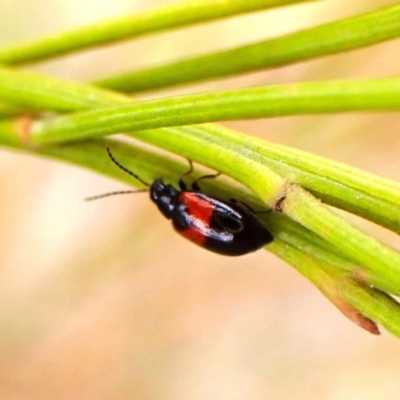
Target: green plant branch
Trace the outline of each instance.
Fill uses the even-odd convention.
[[[360,284],[366,280],[365,270],[361,268],[359,263],[352,261],[342,253],[341,247],[333,246],[315,233],[309,230],[293,220],[280,213],[274,213],[262,218],[266,225],[273,233],[275,238],[294,248],[303,255],[296,256],[300,265],[293,264],[302,274],[306,276],[319,286],[316,281],[309,276],[313,267],[308,265],[307,259],[313,260],[310,263],[317,263],[318,267],[329,274],[332,266],[336,270],[346,274],[345,275]],[[373,287],[389,292],[393,290],[393,285],[387,284],[387,277],[373,271],[368,277],[368,284]],[[281,246],[277,253],[273,245],[269,245],[268,249],[281,258]],[[251,198],[252,203],[255,200]],[[258,203],[253,203],[258,206]]]
[[[8,103],[1,103],[0,101],[0,119],[3,119],[11,117],[22,113],[27,111],[27,110],[20,107],[18,107]]]
[[[304,191],[299,186],[289,184],[279,179],[250,153],[246,146],[242,146],[232,143],[227,143],[226,139],[215,134],[211,135],[197,130],[193,135],[188,128],[185,132],[178,128],[171,128],[162,130],[149,130],[132,133],[132,137],[203,163],[232,177],[247,186],[271,207],[275,206],[284,195],[285,197],[282,207],[282,211],[301,224],[319,235],[334,246],[339,248],[343,255],[358,264],[361,271],[365,268],[368,272],[363,274],[367,283],[370,278],[369,273],[380,276],[384,277],[386,285],[385,289],[390,288],[392,293],[400,294],[400,254],[360,231],[330,211],[312,196]]]
[[[334,265],[317,259],[310,259],[309,255],[285,243],[273,243],[270,250],[293,266],[303,275],[317,286],[325,296],[343,312],[347,317],[360,326],[372,333],[379,333],[375,323],[379,323],[395,335],[400,337],[400,321],[399,304],[391,297],[380,291],[364,285],[354,280],[352,276],[343,272]]]
[[[274,233],[275,241],[266,247],[271,251],[291,264],[315,284],[330,301],[355,323],[372,333],[378,333],[376,322],[380,323],[395,335],[400,336],[400,316],[398,304],[389,296],[377,290],[369,288],[354,280],[356,266],[349,261],[337,255],[335,249],[316,235],[280,214],[274,213],[265,216],[269,228]],[[182,162],[177,162],[166,156],[123,142],[113,140],[103,139],[38,148],[34,152],[41,155],[82,166],[103,174],[140,187],[140,183],[118,169],[109,161],[104,164],[104,148],[106,143],[112,148],[120,161],[145,179],[150,181],[157,176],[162,176],[168,181],[175,183],[176,177],[188,167]],[[207,192],[216,193],[227,198],[232,197],[232,193],[237,194],[240,189],[221,180],[211,181],[204,182]],[[253,197],[243,192],[244,198],[259,207],[261,203]],[[12,148],[26,151],[33,151],[13,144]],[[202,175],[204,171],[197,171],[195,176]]]
[[[54,143],[69,140],[79,140],[90,137],[101,136],[118,132],[197,124],[208,122],[261,118],[292,115],[300,115],[357,111],[400,111],[400,78],[386,78],[388,79],[344,81],[311,82],[265,86],[252,88],[229,90],[142,101],[124,105],[96,109],[48,121],[39,121],[34,124],[32,131],[32,142],[37,144]],[[99,128],[99,121],[103,122]]]
[[[42,111],[51,111],[61,113],[109,106],[118,104],[122,105],[134,101],[125,95],[108,90],[85,84],[63,80],[29,72],[22,71],[0,66],[0,100],[10,103],[6,107],[24,107],[30,110]]]
[[[26,115],[0,122],[0,145],[74,163],[136,185],[129,176],[123,173],[105,158],[104,144],[108,143],[118,155],[118,160],[150,182],[159,175],[172,183],[187,166],[164,155],[126,143],[105,139],[86,140],[75,144],[63,142],[122,131],[136,139],[202,163],[232,177],[252,190],[255,196],[222,180],[205,182],[205,190],[228,197],[234,191],[251,204],[255,203],[260,209],[266,204],[277,212],[261,216],[276,239],[267,248],[293,265],[310,280],[349,318],[372,333],[378,333],[376,321],[400,337],[400,306],[386,292],[400,295],[400,254],[357,229],[335,214],[298,184],[310,189],[324,199],[399,231],[400,184],[295,150],[272,144],[212,125],[176,127],[182,125],[218,120],[340,111],[375,110],[391,111],[400,109],[400,79],[389,79],[356,81],[316,82],[227,91],[136,103],[124,95],[86,85],[0,68],[0,115],[16,112],[20,106],[25,111],[81,112],[74,115],[33,121],[32,116]],[[46,39],[31,46],[12,48],[10,63],[44,58],[111,40],[115,40],[164,29],[273,6],[294,3],[296,1],[213,1],[214,8],[206,1],[181,4],[140,14],[147,18],[148,26],[127,24],[126,31],[117,33],[117,26],[123,27],[127,19],[96,25],[62,35],[52,43]],[[270,43],[290,43],[282,49],[281,62],[286,63],[367,45],[398,36],[400,7],[396,6],[276,39]],[[241,57],[237,71],[254,61]],[[315,42],[305,40],[310,32]],[[256,45],[234,50],[254,49]],[[272,56],[279,61],[279,55],[276,51]],[[47,145],[60,140],[60,145]],[[202,6],[208,13],[201,13]]]
[[[0,63],[13,65],[43,60],[114,42],[132,38],[169,29],[174,29],[189,25],[256,11],[304,2],[308,0],[200,0],[192,0],[157,8],[132,15],[122,17],[94,24],[30,42],[3,48],[0,52]]]
[[[177,161],[149,150],[123,142],[107,139],[93,140],[35,149],[33,152],[46,156],[86,167],[99,173],[118,179],[131,185],[142,187],[140,183],[117,168],[109,161],[104,163],[105,144],[110,146],[120,162],[138,174],[147,181],[151,181],[156,177],[162,177],[168,182],[176,184],[176,178],[188,169],[185,161]],[[362,277],[363,272],[359,265],[344,257],[339,246],[333,246],[311,231],[280,213],[272,213],[261,216],[276,239],[296,248],[303,253],[321,263],[327,263],[342,271],[350,274],[354,277]],[[203,182],[202,187],[208,192],[226,198],[230,198],[238,195],[257,209],[262,209],[263,204],[259,199],[244,191],[242,187],[235,186],[223,180],[219,179]],[[394,288],[386,283],[386,278],[382,278],[385,274],[373,272],[369,278],[369,282],[375,286],[390,291]],[[193,177],[205,175],[206,171],[201,170],[196,164],[196,172]],[[301,257],[301,264],[303,268],[308,269],[307,264]]]
[[[200,135],[205,132],[211,135],[217,135],[225,140],[247,149],[251,154],[253,158],[258,160],[289,180],[302,186],[315,194],[326,203],[353,213],[400,233],[400,211],[399,213],[400,186],[399,182],[392,181],[350,166],[292,148],[252,137],[250,141],[248,136],[221,126],[210,124],[189,127],[192,133]]]
[[[135,132],[134,137],[144,141],[188,157],[194,160],[200,160],[206,164],[217,169],[223,173],[233,177],[249,187],[269,205],[274,208],[280,198],[285,197],[282,209],[289,216],[322,237],[334,246],[338,246],[345,256],[359,264],[362,275],[366,282],[371,283],[371,276],[379,275],[385,281],[383,289],[399,294],[400,286],[400,257],[398,253],[358,230],[328,210],[311,196],[295,185],[288,186],[283,178],[276,174],[261,163],[253,159],[246,148],[232,143],[227,143],[224,137],[220,138],[215,135],[209,135],[205,133],[192,135],[186,130],[176,129]]]
[[[283,94],[293,93],[293,108],[299,99],[315,103],[326,110],[323,105],[328,101],[336,107],[358,109],[357,99],[361,97],[364,106],[368,104],[376,108],[380,106],[377,89],[388,104],[396,98],[400,98],[400,79],[388,79],[375,81],[337,82],[290,85],[280,85],[278,89],[270,87],[230,91],[219,94],[212,93],[168,99],[131,103],[130,105],[91,111],[73,116],[44,122],[40,121],[34,126],[32,140],[37,143],[45,143],[59,140],[84,138],[93,134],[102,135],[120,131],[197,122],[196,117],[207,119],[209,109],[211,114],[218,113],[221,118],[239,113],[243,115],[246,104],[251,111],[260,112],[260,107],[269,110],[268,104],[275,109],[279,107],[276,92],[281,93],[282,104],[286,106],[290,99]],[[263,161],[277,172],[291,177],[292,181],[297,182],[320,195],[331,204],[351,211],[398,232],[400,228],[400,216],[398,207],[400,195],[400,187],[398,183],[378,178],[366,173],[354,174],[355,170],[345,166],[339,167],[339,163],[322,162],[321,158],[311,156],[303,157],[301,152],[288,150],[256,140],[251,144],[246,138],[240,137],[238,141],[266,156]],[[237,140],[232,130],[225,134],[226,139],[232,141]],[[214,100],[222,98],[228,92],[228,98],[218,103]],[[101,127],[97,126],[99,120],[103,121]],[[224,129],[217,128],[221,135]],[[207,99],[202,107],[201,100]],[[228,110],[224,109],[223,104],[228,106]],[[287,160],[289,165],[281,162]],[[200,127],[209,130],[214,128]],[[320,99],[325,96],[325,102]],[[74,137],[75,131],[78,136]]]
[[[351,285],[351,283],[347,283],[346,285],[342,285],[341,290],[343,300],[354,306],[361,314],[366,316],[375,322],[380,324],[393,334],[400,337],[400,320],[399,305],[397,301],[385,293],[365,286]]]
[[[283,211],[299,222],[317,233],[335,246],[339,247],[346,257],[359,263],[362,270],[368,270],[363,274],[366,282],[370,283],[373,276],[382,274],[385,285],[384,289],[390,288],[391,292],[398,293],[400,285],[400,275],[398,270],[399,260],[398,253],[363,234],[329,211],[298,187],[293,185],[287,186],[287,181],[267,167],[258,159],[250,155],[247,147],[240,146],[232,141],[227,143],[226,137],[197,130],[192,136],[189,127],[137,132],[133,136],[142,140],[165,148],[178,154],[185,155],[213,167],[247,185],[261,197],[270,206],[275,206],[281,197],[286,196],[284,203]],[[46,122],[38,121],[34,124],[34,129],[42,128],[42,133],[49,129],[54,135],[54,127],[67,121],[71,129],[87,134],[87,116],[90,116],[89,121],[101,134],[110,133],[122,127],[115,124],[113,111],[117,110],[117,116],[123,116],[125,124],[123,128],[129,130],[136,127],[137,121],[131,113],[132,105],[107,108],[103,110],[83,113]],[[389,85],[385,81],[385,88],[389,87],[393,90],[394,84]],[[9,124],[10,130],[15,129],[15,125]],[[343,239],[347,239],[348,243],[343,246]],[[66,135],[65,138],[71,139],[72,135]],[[125,118],[128,110],[130,118]],[[79,119],[84,116],[83,121]]]
[[[110,139],[96,139],[75,143],[67,143],[62,145],[38,148],[33,150],[34,153],[64,161],[90,169],[96,172],[119,180],[142,189],[142,184],[118,169],[108,159],[104,161],[105,145],[111,147],[121,163],[134,171],[145,180],[150,182],[156,177],[161,177],[167,182],[176,185],[177,177],[187,170],[187,161],[177,161],[148,149],[144,149],[133,144]],[[273,233],[275,238],[293,246],[312,257],[336,265],[340,269],[352,273],[359,267],[344,257],[337,248],[333,247],[319,236],[280,213],[267,213],[259,216]],[[255,209],[261,209],[266,206],[257,197],[245,191],[243,187],[228,183],[223,179],[203,181],[202,187],[206,192],[226,198],[239,197],[243,199]],[[192,175],[192,179],[204,175],[208,172],[196,166],[196,170]],[[377,286],[382,286],[382,282],[379,277],[372,277],[372,283]]]
[[[189,58],[182,60],[98,80],[95,84],[123,92],[136,92],[162,88],[175,85],[209,79],[224,77],[257,70],[274,68],[315,58],[352,50],[376,44],[400,37],[400,4],[390,7],[325,24],[275,38],[227,50]]]
[[[284,156],[287,163],[294,167],[301,167],[305,171],[324,177],[328,176],[333,180],[365,192],[373,190],[373,194],[378,198],[384,198],[394,204],[398,204],[400,197],[400,184],[398,182],[375,175],[362,170],[357,170],[357,179],[353,179],[353,175],[355,171],[351,166],[321,157],[296,149],[270,142],[265,146],[265,141],[261,140],[255,139],[251,146],[256,148],[261,153],[278,161]],[[289,153],[291,157],[288,157]]]
[[[277,145],[246,136],[222,127],[211,125],[180,127],[177,131],[188,132],[194,135],[201,135],[204,131],[209,135],[218,135],[225,138],[226,142],[234,143],[252,151],[252,157],[260,161],[291,181],[299,184],[312,191],[329,204],[345,209],[399,232],[399,221],[400,215],[398,207],[400,195],[400,185],[396,182],[390,181],[351,167],[296,150]],[[0,95],[19,104],[38,108],[51,106],[53,111],[63,111],[67,109],[79,111],[98,104],[117,105],[123,103],[133,103],[130,98],[84,84],[66,82],[62,80],[0,67]],[[11,122],[11,130],[3,129],[3,134],[7,131],[9,141],[30,141],[30,130],[26,128],[27,124]],[[76,126],[75,130],[81,133],[82,127]],[[7,127],[9,123],[6,121],[2,123]],[[105,117],[102,123],[107,119],[108,113]],[[133,120],[129,114],[128,119]],[[101,132],[100,127],[96,129]]]
[[[370,274],[372,273],[377,277],[385,276],[385,290],[389,289],[394,294],[400,294],[400,254],[396,251],[388,246],[384,245],[372,237],[362,232],[326,208],[320,206],[320,202],[311,195],[298,186],[291,185],[286,192],[286,197],[284,201],[283,210],[285,214],[322,237],[332,245],[338,247],[346,256],[359,263],[359,279],[369,284]]]

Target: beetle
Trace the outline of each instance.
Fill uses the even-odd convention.
[[[257,217],[255,211],[245,203],[240,202],[234,199],[226,200],[206,194],[199,188],[198,181],[203,179],[214,178],[221,173],[202,176],[194,180],[189,189],[182,178],[193,171],[192,161],[189,161],[190,169],[178,178],[179,189],[170,184],[165,184],[161,178],[157,178],[150,184],[119,163],[107,147],[108,154],[113,163],[122,170],[149,188],[142,190],[133,190],[113,192],[85,199],[92,200],[112,195],[149,191],[151,200],[156,204],[159,210],[167,219],[171,220],[175,230],[184,237],[194,243],[215,253],[230,256],[240,256],[258,250],[273,241],[273,236]]]

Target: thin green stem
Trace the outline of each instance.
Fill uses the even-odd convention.
[[[248,136],[224,127],[208,124],[190,128],[192,133],[197,129],[202,132],[206,131],[211,135],[217,135],[225,140],[247,149],[249,155],[268,166],[280,175],[290,177],[290,181],[310,190],[326,203],[363,217],[395,231],[400,234],[400,210],[399,206],[400,194],[400,183],[354,168],[350,166],[292,148],[280,145],[255,138],[249,140]]]
[[[375,323],[382,324],[385,328],[396,336],[400,337],[400,311],[399,304],[391,297],[386,294],[355,281],[351,275],[345,273],[336,267],[335,265],[317,258],[313,258],[294,247],[285,243],[275,243],[270,245],[270,251],[271,251],[292,265],[303,275],[318,287],[320,291],[347,316],[351,320],[372,333],[378,333]]]
[[[20,114],[27,111],[20,107],[15,106],[7,103],[0,103],[0,119],[8,118],[9,117]]]
[[[380,324],[390,332],[400,338],[400,320],[399,303],[393,298],[385,293],[371,288],[348,284],[341,286],[341,293],[345,301],[353,305],[364,315],[370,318],[375,322]]]
[[[235,15],[303,2],[307,0],[200,0],[193,0],[174,4],[135,14],[83,27],[27,43],[11,46],[0,51],[0,62],[8,65],[38,61],[110,43],[161,31],[185,26]]]
[[[194,57],[158,66],[110,77],[97,81],[98,85],[120,91],[127,92],[135,92],[161,88],[195,81],[235,75],[241,73],[263,69],[274,68],[306,60],[377,44],[400,36],[400,4],[386,8],[314,27],[272,39],[227,50]]]
[[[311,82],[221,91],[136,102],[136,103],[94,110],[56,119],[50,122],[40,121],[36,123],[32,132],[32,142],[39,144],[61,142],[67,140],[79,140],[90,137],[102,136],[117,132],[196,124],[217,121],[248,119],[282,116],[355,111],[400,111],[400,78],[387,79],[344,81]],[[100,119],[103,123],[99,126]]]
[[[99,107],[105,107],[111,104],[125,104],[133,101],[126,96],[106,89],[98,88],[94,86],[86,85],[76,82],[72,82],[28,72],[16,70],[4,67],[0,67],[0,99],[31,110],[44,111],[66,112],[89,109]]]
[[[286,191],[282,206],[282,210],[285,214],[322,237],[332,245],[338,247],[345,255],[359,264],[359,277],[369,284],[370,272],[378,276],[384,277],[386,284],[386,288],[391,286],[392,293],[400,294],[400,254],[388,246],[384,245],[372,237],[362,232],[325,207],[321,207],[320,202],[311,195],[296,185],[291,185]],[[261,188],[255,188],[255,192],[260,195],[265,191]]]

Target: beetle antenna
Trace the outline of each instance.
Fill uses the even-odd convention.
[[[136,179],[143,184],[148,187],[151,185],[140,178],[140,177],[125,167],[116,160],[111,152],[110,148],[106,145],[106,149],[109,156],[113,163],[122,170]],[[99,199],[110,196],[122,194],[129,194],[142,192],[146,192],[149,190],[147,189],[140,189],[138,190],[134,190],[116,191],[98,195],[93,196],[85,198],[85,201],[90,201]]]
[[[110,196],[124,194],[129,194],[142,192],[146,192],[149,190],[145,189],[138,189],[140,190],[135,190],[117,191],[111,192],[99,195],[97,195],[85,198],[85,201],[90,201],[94,200],[99,199]]]
[[[151,185],[140,178],[140,177],[122,165],[116,160],[111,152],[110,148],[107,146],[106,145],[106,149],[109,156],[113,163],[122,170],[132,176],[136,179],[143,184],[148,187]]]

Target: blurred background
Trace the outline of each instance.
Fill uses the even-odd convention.
[[[372,336],[349,322],[308,282],[289,266],[264,250],[241,258],[225,258],[196,247],[174,233],[169,222],[158,213],[146,194],[116,197],[92,203],[82,201],[87,196],[125,188],[122,184],[69,165],[0,149],[0,177],[2,184],[0,205],[0,399],[147,399],[151,400],[270,399],[388,400],[398,398],[400,386],[400,341],[386,332],[379,337]],[[31,70],[69,79],[87,81],[131,69],[258,40],[396,3],[392,1],[338,1],[318,2],[245,16],[153,36],[33,66]],[[232,128],[347,163],[395,180],[400,180],[400,130],[397,114],[360,113],[344,115],[296,117],[229,123]],[[43,36],[89,23],[172,2],[156,0],[115,0],[108,2],[70,0],[0,1],[2,26],[1,45]],[[392,41],[377,46],[270,71],[162,91],[163,95],[263,84],[325,79],[398,75],[400,68],[399,41]],[[398,237],[363,221],[354,220],[359,226],[395,247],[400,248]]]

